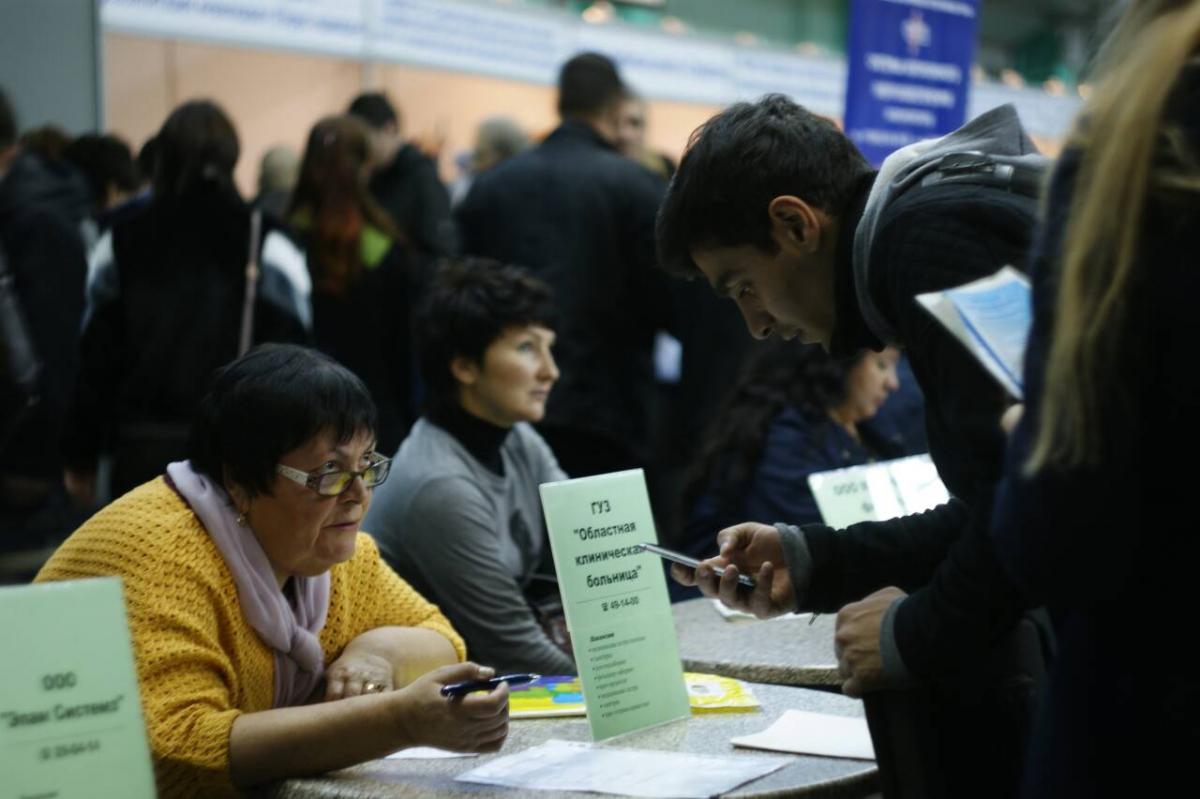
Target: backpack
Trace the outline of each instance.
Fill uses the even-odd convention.
[[[879,220],[890,205],[913,189],[937,185],[962,183],[985,187],[994,191],[1027,198],[1030,218],[1036,220],[1041,189],[1051,161],[1039,153],[1023,129],[1013,106],[1004,105],[983,114],[957,130],[939,139],[920,142],[902,149],[885,159],[870,193],[865,211],[854,238],[853,265],[855,288],[860,312],[869,329],[885,344],[895,343],[899,338],[893,326],[876,305],[868,290],[871,247]]]

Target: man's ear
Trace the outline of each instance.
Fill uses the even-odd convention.
[[[784,252],[795,255],[810,255],[820,250],[825,226],[830,218],[820,209],[793,195],[783,195],[773,198],[767,207],[771,225],[771,236]]]
[[[452,375],[459,384],[465,386],[473,385],[478,379],[481,372],[481,366],[473,360],[463,355],[459,355],[454,357],[450,363],[450,370]]]

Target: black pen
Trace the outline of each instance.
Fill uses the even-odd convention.
[[[520,673],[497,676],[487,680],[476,680],[444,685],[440,690],[441,695],[448,697],[463,696],[470,693],[480,691],[489,691],[497,687],[502,683],[508,683],[514,685],[522,685],[539,679],[542,675],[529,673]]]

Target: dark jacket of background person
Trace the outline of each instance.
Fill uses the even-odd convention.
[[[458,212],[465,252],[525,266],[554,288],[563,319],[554,353],[563,375],[550,398],[542,428],[568,474],[582,476],[570,463],[570,454],[551,434],[558,429],[581,431],[610,445],[627,467],[644,460],[648,433],[647,407],[652,391],[651,355],[655,328],[666,327],[670,313],[663,277],[654,267],[654,219],[664,186],[655,176],[622,156],[586,123],[566,120],[537,147],[500,164],[479,177]]]
[[[411,261],[403,247],[375,228],[368,226],[363,232],[361,276],[339,297],[315,287],[312,295],[313,337],[317,348],[330,355],[360,377],[370,390],[378,410],[377,451],[394,453],[416,418],[414,393],[415,371],[412,352],[411,307],[415,289],[411,282]],[[315,273],[314,253],[308,252],[310,273]],[[301,241],[305,240],[304,226],[298,226]]]
[[[436,163],[412,144],[404,143],[399,149],[390,163],[376,171],[371,177],[369,186],[372,194],[413,246],[426,255],[440,256],[453,255],[457,250],[448,192],[439,177]]]
[[[79,223],[88,198],[82,180],[69,171],[48,168],[37,155],[19,153],[0,182],[0,242],[35,355],[41,367],[37,401],[16,423],[0,441],[0,549],[33,549],[55,544],[81,520],[69,507],[62,489],[63,464],[58,444],[62,436],[69,400],[78,369],[78,336],[84,308],[83,290],[87,266]]]
[[[48,169],[35,154],[19,154],[0,183],[0,239],[14,284],[42,369],[40,400],[0,452],[0,472],[58,484],[62,469],[57,446],[68,400],[78,364],[78,332],[84,308],[83,286],[86,274],[86,256],[78,226],[80,209],[86,207],[86,191],[77,177]]]
[[[1195,469],[1190,463],[1200,447],[1196,418],[1200,410],[1200,379],[1193,363],[1200,327],[1194,304],[1200,293],[1200,274],[1196,269],[1195,232],[1200,216],[1195,189],[1172,200],[1151,186],[1134,266],[1140,274],[1127,297],[1129,315],[1113,360],[1125,390],[1099,396],[1103,446],[1098,467],[1042,468],[1033,478],[1022,475],[1039,428],[1057,300],[1064,234],[1081,161],[1080,152],[1068,149],[1051,183],[1045,225],[1032,253],[1034,324],[1025,358],[1026,406],[1008,450],[1006,475],[997,492],[994,521],[995,541],[1002,561],[1031,602],[1044,602],[1052,614],[1059,648],[1032,745],[1025,794],[1036,797],[1086,797],[1116,795],[1162,795],[1186,780],[1200,731],[1200,679],[1191,663],[1179,663],[1178,640],[1190,628],[1200,541],[1195,532]],[[1166,118],[1177,122],[1191,154],[1200,153],[1200,67],[1193,63],[1175,90]]]
[[[160,474],[167,462],[182,459],[187,425],[213,370],[237,357],[250,237],[250,209],[240,200],[213,186],[200,188],[182,199],[154,200],[141,212],[111,230],[112,261],[98,266],[89,286],[89,310],[82,337],[80,374],[64,445],[67,466],[83,471],[93,469],[101,452],[113,451],[113,497]],[[253,341],[306,342],[308,337],[296,306],[269,288],[281,278],[268,259],[263,262],[255,309]],[[272,231],[264,227],[263,248]]]

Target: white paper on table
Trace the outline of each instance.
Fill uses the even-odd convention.
[[[735,746],[793,753],[868,760],[875,760],[875,755],[866,720],[861,718],[855,718],[793,710],[787,710],[775,723],[762,732],[730,739]]]
[[[782,768],[788,762],[777,759],[684,754],[661,751],[623,749],[577,742],[550,740],[536,747],[491,761],[455,778],[460,781],[518,788],[558,791],[586,791],[638,797],[707,797],[730,791],[738,786]]]
[[[387,755],[385,759],[433,759],[456,758],[476,757],[478,753],[464,752],[457,752],[431,747],[418,746],[400,750]]]
[[[758,621],[757,616],[730,608],[717,599],[712,599],[713,606],[719,614],[727,621]],[[810,617],[811,613],[790,613],[769,619],[772,621],[782,619],[806,619]]]

